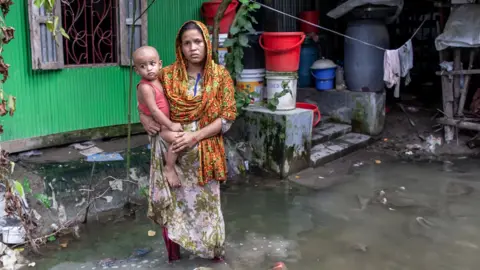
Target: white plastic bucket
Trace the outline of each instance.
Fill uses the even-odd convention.
[[[6,244],[21,244],[25,242],[25,239],[26,233],[23,227],[24,226],[18,225],[20,226],[6,226],[2,228],[2,242]]]
[[[218,52],[219,64],[226,66],[225,65],[225,55],[228,53],[228,49],[223,47],[224,43],[228,37],[228,36],[227,32],[226,34],[219,34],[219,45]],[[212,35],[210,35],[210,39],[212,40]]]
[[[266,89],[266,98],[270,99],[274,97],[275,93],[279,93],[283,91],[282,84],[283,82],[287,82],[292,94],[288,93],[279,98],[279,102],[277,106],[277,110],[294,110],[296,107],[297,85],[297,79],[298,77],[296,72],[267,72],[266,75],[267,84]]]
[[[265,69],[244,69],[241,74],[237,75],[236,81],[237,87],[245,91],[250,92],[254,92],[258,94],[251,98],[251,103],[258,103],[263,101],[265,84]]]

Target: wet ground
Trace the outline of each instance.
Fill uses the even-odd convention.
[[[227,262],[214,264],[204,260],[192,259],[186,253],[183,260],[171,265],[167,265],[160,230],[143,217],[137,217],[134,221],[98,226],[93,225],[82,233],[81,240],[69,242],[67,247],[47,253],[42,259],[36,258],[36,269],[103,269],[97,262],[106,258],[126,259],[135,248],[154,248],[150,254],[136,261],[123,261],[113,264],[111,268],[128,269],[191,269],[202,266],[217,269],[268,269],[274,262],[283,261],[290,269],[367,270],[453,269],[457,270],[478,269],[480,245],[480,160],[465,159],[439,163],[405,163],[398,161],[387,161],[380,164],[373,163],[355,167],[354,171],[345,176],[351,180],[339,185],[318,191],[287,182],[260,180],[241,185],[227,186],[223,193],[223,204],[227,235]],[[147,235],[148,230],[154,230],[158,233],[153,238]]]

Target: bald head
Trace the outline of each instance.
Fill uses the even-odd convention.
[[[159,61],[160,59],[159,55],[157,51],[154,47],[148,46],[143,46],[139,48],[133,53],[133,59],[134,65],[138,65],[138,64],[147,62],[152,60]]]
[[[132,57],[134,65],[134,69],[138,75],[147,80],[151,81],[157,79],[159,71],[162,67],[162,62],[159,58],[159,55],[156,49],[150,46],[142,46],[135,51]]]

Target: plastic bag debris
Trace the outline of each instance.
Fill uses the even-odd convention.
[[[122,161],[125,159],[118,153],[99,153],[95,154],[87,156],[86,161],[89,162],[101,162],[118,161]]]

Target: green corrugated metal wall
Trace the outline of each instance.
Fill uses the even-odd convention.
[[[0,141],[5,141],[46,135],[77,130],[127,123],[128,79],[128,68],[115,67],[81,68],[73,68],[56,71],[47,71],[35,72],[31,70],[27,2],[32,0],[17,0],[6,18],[7,24],[16,28],[15,39],[5,46],[4,55],[5,60],[10,66],[10,76],[4,87],[4,91],[17,97],[17,110],[13,119],[7,116],[0,118],[4,128],[4,134],[0,136]],[[148,12],[149,40],[150,45],[155,46],[159,51],[165,64],[170,64],[174,59],[174,40],[179,27],[188,19],[200,19],[200,5],[206,0],[162,0],[156,2]],[[138,115],[134,109],[134,121],[138,121]]]

